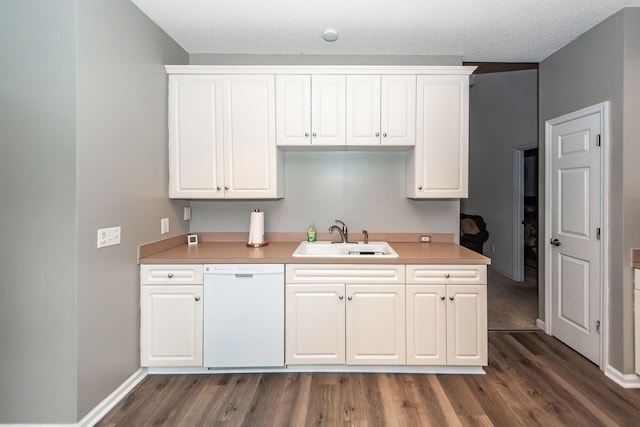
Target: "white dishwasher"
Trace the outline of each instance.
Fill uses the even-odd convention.
[[[204,266],[204,366],[212,368],[284,367],[284,264],[209,264]]]

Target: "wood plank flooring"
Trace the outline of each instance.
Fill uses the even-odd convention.
[[[626,390],[611,381],[594,365],[554,338],[540,332],[489,332],[489,366],[483,375],[340,374],[342,373],[173,375],[150,375],[99,422],[100,426],[406,426],[640,426],[640,390]]]

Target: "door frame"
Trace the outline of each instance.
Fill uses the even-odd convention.
[[[544,196],[545,203],[544,212],[544,236],[542,242],[544,248],[545,310],[545,332],[551,336],[553,331],[552,318],[553,295],[551,287],[552,280],[551,263],[551,252],[547,245],[551,238],[551,223],[552,219],[551,206],[552,200],[550,186],[552,181],[551,172],[551,139],[553,126],[596,113],[600,113],[601,139],[601,174],[600,179],[601,201],[600,207],[601,213],[601,249],[599,261],[601,265],[600,280],[600,355],[600,363],[599,368],[604,371],[608,363],[609,334],[608,321],[609,267],[608,263],[609,243],[609,158],[610,152],[609,101],[606,101],[545,121],[545,152],[544,157],[545,171],[544,175],[545,179]]]
[[[538,142],[531,143],[513,147],[513,237],[512,280],[520,282],[524,280],[524,228],[522,222],[524,219],[524,156],[526,150],[538,148]],[[541,242],[538,241],[538,247]]]

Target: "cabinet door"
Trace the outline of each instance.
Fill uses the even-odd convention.
[[[380,76],[376,75],[347,75],[346,80],[347,87],[346,92],[347,99],[346,104],[347,113],[346,116],[346,124],[347,134],[346,141],[347,145],[380,145],[380,99],[381,93],[380,80]]]
[[[410,151],[407,156],[407,198],[467,198],[468,188],[468,76],[417,76],[417,132],[415,149]]]
[[[171,75],[169,82],[169,182],[169,198],[224,198],[223,185],[223,149],[222,140],[223,136],[222,113],[222,79],[218,76],[183,75],[179,76]]]
[[[445,285],[406,285],[407,351],[407,365],[447,365],[447,342],[446,289]]]
[[[346,139],[345,121],[346,89],[346,79],[344,75],[313,75],[312,80],[312,144],[319,145],[345,145]]]
[[[224,138],[225,198],[278,198],[283,196],[282,178],[279,174],[283,168],[279,166],[283,159],[282,154],[278,152],[275,141],[275,84],[273,75],[223,75],[224,91]]]
[[[487,345],[487,300],[486,285],[447,285],[447,365],[481,366],[487,365],[488,352]]]
[[[286,307],[285,360],[287,365],[308,364],[345,364],[345,324],[344,285],[331,284],[308,285],[286,285]]]
[[[381,144],[395,146],[414,146],[416,142],[416,76],[412,75],[383,75],[381,81]]]
[[[282,146],[307,146],[311,144],[311,75],[276,75],[276,137],[277,145]]]
[[[202,366],[203,324],[203,286],[180,286],[168,285],[166,286],[141,286],[141,366]]]
[[[405,285],[375,285],[347,285],[346,290],[347,297],[346,310],[347,364],[356,365],[402,365],[406,363],[405,328]]]

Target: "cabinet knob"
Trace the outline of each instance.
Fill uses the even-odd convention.
[[[216,187],[219,192],[221,189],[221,188],[222,187],[218,186]]]
[[[422,190],[424,188],[422,186],[418,186],[418,190]]]
[[[348,296],[347,298],[350,302],[352,300],[352,296]]]
[[[309,132],[305,132],[304,135],[305,137],[309,137]]]
[[[339,300],[343,300],[344,298],[343,294],[342,296],[341,294],[339,297]]]
[[[173,273],[169,273],[168,272],[167,277],[171,279],[172,277],[173,279],[174,275]]]
[[[445,296],[440,296],[440,300],[444,301],[445,300]]]
[[[450,296],[449,299],[452,301],[455,299],[454,296]]]
[[[200,299],[200,296],[196,296],[195,299],[195,301],[200,301],[201,297]]]
[[[380,135],[379,131],[378,133],[377,131],[375,134],[375,137],[379,137]]]
[[[387,133],[385,133],[387,132],[383,133],[383,137],[387,138],[385,137],[387,137]]]
[[[225,186],[225,188],[224,186],[225,190],[229,190],[229,186]]]
[[[315,133],[314,131],[312,134],[313,137],[316,137],[317,135],[316,131]]]
[[[444,276],[445,278],[449,278],[450,276],[450,274],[449,273],[445,273]]]

